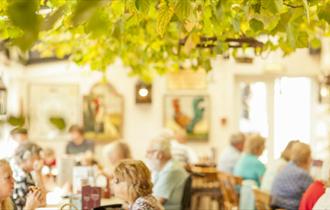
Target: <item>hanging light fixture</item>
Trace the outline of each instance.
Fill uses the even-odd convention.
[[[144,82],[140,81],[138,81],[135,88],[135,95],[136,103],[139,104],[148,104],[152,103],[152,85],[150,84],[145,84]]]
[[[4,84],[1,76],[0,78],[0,115],[6,115],[7,111],[7,89]]]

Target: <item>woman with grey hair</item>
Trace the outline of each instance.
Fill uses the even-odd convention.
[[[127,159],[131,159],[132,157],[130,148],[128,144],[121,140],[117,141],[116,141],[109,144],[104,148],[104,154],[106,162],[106,166],[109,170],[110,171],[122,160]]]
[[[29,142],[19,145],[15,152],[14,159],[12,162],[13,176],[15,183],[13,194],[13,200],[16,205],[18,210],[23,210],[25,205],[26,205],[28,193],[32,191],[40,194],[39,198],[39,202],[43,205],[45,204],[45,190],[42,178],[41,170],[43,165],[40,159],[40,153],[42,149],[38,145],[34,143]],[[35,181],[32,177],[32,172],[34,172]]]

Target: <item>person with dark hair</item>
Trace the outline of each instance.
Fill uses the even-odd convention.
[[[21,143],[26,142],[28,139],[28,132],[26,128],[19,127],[12,129],[10,133],[13,139]]]
[[[3,158],[8,159],[12,157],[13,157],[14,154],[16,149],[20,144],[28,142],[28,131],[26,128],[20,127],[16,127],[10,131],[10,138],[1,142],[0,145],[0,158]]]
[[[66,154],[71,155],[75,155],[87,152],[88,151],[94,152],[94,144],[93,142],[86,139],[85,140],[84,134],[84,130],[81,126],[77,125],[72,125],[69,130],[71,141],[69,142],[68,143],[66,147]]]

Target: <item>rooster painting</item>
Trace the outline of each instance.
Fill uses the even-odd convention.
[[[192,116],[193,117],[191,117],[186,114],[182,112],[180,101],[177,97],[172,100],[172,106],[174,111],[173,116],[173,120],[183,129],[189,134],[192,134],[194,130],[196,125],[203,119],[204,115],[205,108],[203,106],[204,98],[202,97],[195,97],[192,101],[191,107],[193,111]]]

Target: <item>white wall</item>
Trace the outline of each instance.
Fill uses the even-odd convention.
[[[237,127],[235,124],[235,101],[234,97],[235,77],[245,75],[264,75],[272,74],[301,75],[316,76],[319,70],[319,59],[310,57],[306,50],[301,50],[296,53],[283,59],[278,52],[270,54],[266,59],[256,58],[254,64],[238,64],[232,60],[223,60],[219,58],[213,62],[213,69],[208,76],[209,83],[206,92],[210,95],[211,101],[211,124],[210,139],[208,143],[194,143],[192,145],[200,155],[204,155],[208,153],[211,146],[215,146],[220,152],[226,144],[230,133],[234,132]],[[148,142],[152,136],[162,129],[163,100],[163,96],[167,91],[165,78],[157,77],[153,84],[153,101],[151,105],[136,105],[134,93],[136,78],[127,77],[128,69],[124,68],[118,61],[115,65],[110,66],[106,74],[109,81],[124,97],[125,105],[124,138],[128,141],[132,148],[133,154],[136,158],[143,158]],[[98,72],[91,72],[86,68],[78,67],[71,63],[67,62],[50,63],[31,65],[26,67],[8,66],[6,73],[9,79],[8,83],[10,91],[10,107],[12,113],[17,113],[19,109],[17,104],[21,97],[25,103],[27,94],[27,86],[31,83],[71,83],[80,85],[82,95],[88,93],[90,87],[95,83],[101,79],[102,75]],[[66,140],[61,139],[53,142],[41,141],[36,140],[43,145],[60,147],[59,152],[63,151]],[[227,125],[221,125],[220,120],[222,118],[227,119]],[[96,150],[100,150],[100,145]],[[267,72],[263,71],[268,68]]]

